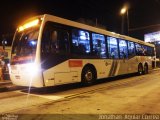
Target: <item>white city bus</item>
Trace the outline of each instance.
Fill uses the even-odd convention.
[[[12,46],[11,57],[10,76],[13,83],[17,85],[24,86],[30,86],[39,87],[52,86],[66,84],[70,83],[81,82],[86,84],[90,84],[99,79],[137,72],[141,75],[148,73],[148,70],[152,69],[152,61],[155,54],[154,52],[155,46],[137,39],[122,35],[111,32],[98,28],[65,19],[50,15],[46,14],[41,16],[36,17],[27,21],[19,27],[16,31],[13,42]]]

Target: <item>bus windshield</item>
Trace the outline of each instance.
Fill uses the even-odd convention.
[[[35,27],[37,28],[32,28],[24,30],[20,32],[17,31],[15,37],[12,48],[12,51],[11,56],[12,54],[11,64],[31,62],[33,62],[35,58],[35,56],[37,44],[39,32],[39,28]]]

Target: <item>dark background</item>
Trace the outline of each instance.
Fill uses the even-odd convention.
[[[2,35],[9,36],[10,36],[8,41],[11,41],[12,37],[17,26],[18,26],[25,20],[36,15],[45,14],[50,14],[76,21],[82,19],[82,17],[84,21],[91,21],[92,25],[95,26],[96,24],[96,19],[98,23],[99,24],[107,29],[107,30],[119,33],[121,33],[121,25],[122,17],[120,14],[120,10],[124,5],[124,4],[128,3],[130,7],[129,10],[129,20],[130,26],[129,26],[132,31],[129,32],[129,35],[143,40],[143,37],[145,33],[147,33],[160,30],[160,25],[156,25],[160,23],[160,0],[4,0],[6,1],[1,1],[0,6],[0,37],[2,40]],[[125,30],[124,34],[128,35],[127,30],[127,18],[125,15]],[[150,26],[153,25],[155,26]]]

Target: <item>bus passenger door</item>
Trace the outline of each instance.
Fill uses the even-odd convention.
[[[69,78],[67,77],[70,72],[70,70],[68,66],[68,62],[67,62],[69,58],[68,56],[69,50],[69,34],[67,30],[64,29],[66,28],[60,27],[59,27],[53,23],[49,22],[47,22],[43,32],[43,35],[41,45],[41,65],[43,72],[44,82],[45,86],[52,86],[56,84],[59,84],[66,83],[70,82]]]

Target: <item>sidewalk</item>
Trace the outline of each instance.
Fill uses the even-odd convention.
[[[11,80],[0,80],[0,94],[2,92],[6,92],[18,90],[24,89],[27,87],[21,86],[19,86],[12,84]]]
[[[154,71],[159,70],[160,70],[160,68],[158,67],[153,69]]]

